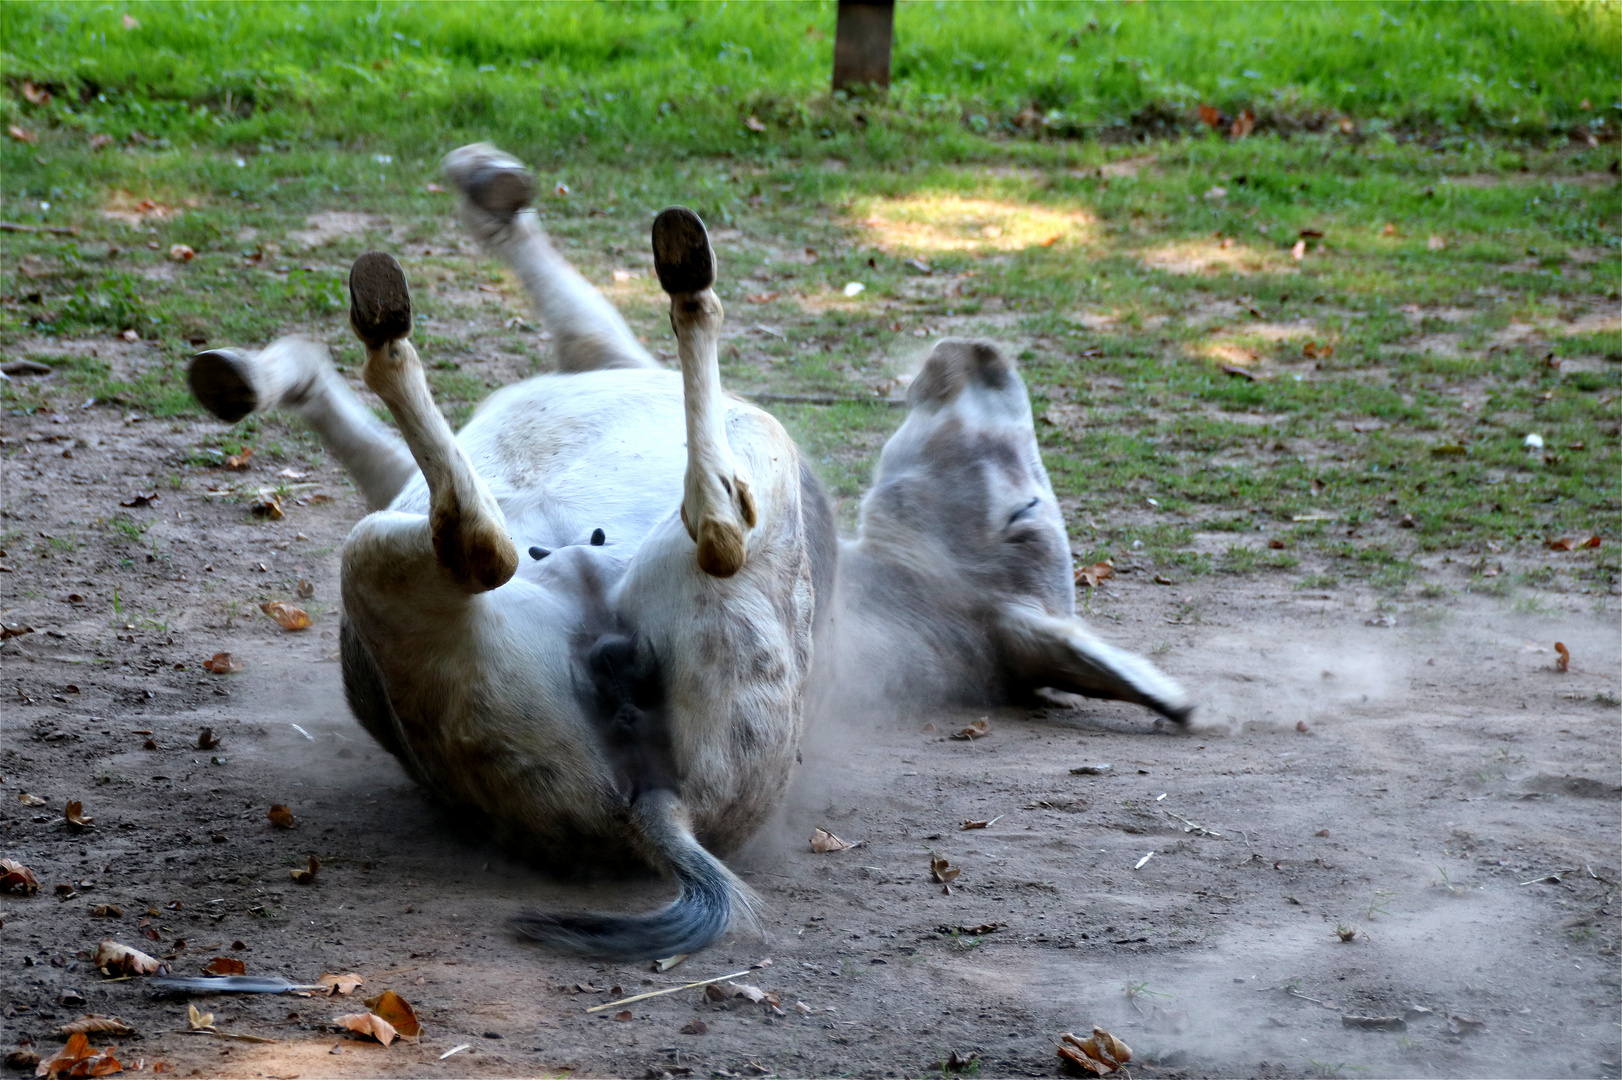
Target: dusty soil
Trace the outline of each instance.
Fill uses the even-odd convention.
[[[1301,592],[1287,573],[1157,586],[1146,571],[1122,575],[1092,599],[1091,621],[1111,641],[1152,653],[1205,703],[1194,731],[1168,731],[1139,709],[1111,704],[995,712],[982,740],[945,739],[974,716],[910,713],[859,724],[820,720],[785,808],[735,864],[765,899],[765,940],[743,933],[667,972],[565,959],[515,942],[501,920],[521,906],[654,906],[668,895],[660,881],[556,882],[514,863],[434,810],[346,713],[335,655],[340,544],[363,507],[335,467],[308,446],[239,473],[184,464],[213,423],[135,421],[101,404],[62,416],[5,417],[3,623],[34,630],[5,641],[0,853],[33,867],[40,894],[4,897],[0,1000],[8,1042],[54,1052],[58,1025],[86,1011],[117,1014],[138,1028],[119,1056],[202,1076],[924,1075],[955,1051],[983,1075],[1055,1075],[1055,1036],[1101,1024],[1133,1046],[1138,1076],[1618,1076],[1620,634],[1615,599],[1555,594],[1520,613],[1458,594],[1376,624],[1373,594]],[[328,1018],[359,1007],[354,999],[209,996],[219,1029],[277,1039],[253,1044],[183,1034],[185,1006],[134,981],[104,982],[86,958],[104,936],[145,948],[187,974],[219,954],[299,981],[350,970],[411,1000],[427,1029],[422,1041],[383,1047],[334,1032]],[[589,1015],[594,1004],[764,964],[737,979],[779,995],[782,1011],[689,989]],[[205,490],[277,484],[279,468],[305,472],[276,522]],[[257,610],[257,600],[293,598],[301,577],[313,586],[311,629],[287,634]],[[813,855],[806,840],[819,825],[861,845],[839,854]],[[929,876],[932,853],[962,869],[948,896]],[[211,675],[199,665],[220,650],[242,661],[240,674]],[[1401,1017],[1403,1031],[1350,1027],[1344,1016]],[[71,832],[62,807],[81,799],[94,828]],[[265,816],[273,802],[290,806],[298,827],[278,830]],[[313,852],[323,865],[312,885],[288,876]],[[1554,641],[1570,647],[1572,672],[1554,671]],[[218,749],[196,749],[202,727],[224,737]],[[157,489],[155,504],[119,507]]]

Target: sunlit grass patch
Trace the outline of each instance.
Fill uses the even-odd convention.
[[[1230,237],[1181,240],[1162,244],[1144,250],[1141,255],[1143,265],[1150,269],[1178,275],[1214,275],[1226,273],[1244,276],[1264,274],[1293,274],[1298,272],[1288,255],[1235,240]]]
[[[857,205],[857,225],[872,244],[891,255],[931,255],[945,252],[982,253],[1019,251],[1035,247],[1051,247],[1061,242],[1071,243],[1089,240],[1095,220],[1092,214],[1081,209],[1061,210],[1038,204],[952,194],[921,192],[900,197],[865,200]]]

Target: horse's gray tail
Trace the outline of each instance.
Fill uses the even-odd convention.
[[[661,871],[674,878],[680,889],[675,901],[651,913],[636,915],[596,913],[560,914],[525,912],[511,920],[515,931],[526,938],[575,953],[627,961],[655,959],[695,952],[712,944],[739,919],[757,927],[756,911],[759,901],[752,891],[694,838],[678,794],[664,788],[641,792],[631,807],[632,823],[643,846]]]

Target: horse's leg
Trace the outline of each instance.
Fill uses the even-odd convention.
[[[511,578],[518,565],[517,549],[508,533],[502,510],[474,469],[433,400],[420,361],[408,337],[411,329],[411,301],[404,275],[396,260],[382,252],[370,252],[358,258],[350,274],[351,324],[368,351],[363,376],[368,386],[388,405],[429,488],[430,509],[426,525],[437,569],[454,587],[470,594],[495,589]]]
[[[348,471],[371,509],[386,507],[416,472],[416,466],[402,440],[357,399],[333,368],[325,346],[301,337],[291,336],[278,339],[260,353],[225,348],[196,353],[189,368],[189,382],[194,396],[215,416],[231,424],[255,412],[281,408],[296,413],[315,430],[324,445]]]
[[[444,158],[443,171],[461,192],[462,221],[488,251],[508,264],[523,283],[538,314],[553,334],[558,365],[563,371],[583,371],[610,368],[658,367],[613,306],[557,252],[527,206],[533,196],[533,179],[521,162],[485,143],[464,146]]]
[[[665,209],[654,221],[652,241],[659,282],[672,299],[670,313],[683,375],[688,460],[680,518],[698,546],[698,564],[707,574],[729,577],[741,568],[747,553],[747,533],[756,524],[756,512],[747,477],[742,476],[729,444],[725,427],[726,407],[720,383],[717,347],[725,311],[711,287],[715,279],[715,262],[702,221],[691,211],[680,207]]]

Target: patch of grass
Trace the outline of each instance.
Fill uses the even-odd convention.
[[[143,4],[131,30],[116,10],[42,2],[8,9],[0,113],[39,140],[0,144],[9,220],[77,226],[79,235],[9,234],[0,274],[0,345],[52,365],[54,375],[0,385],[0,408],[58,412],[90,400],[149,416],[197,415],[184,381],[191,339],[256,346],[295,329],[332,343],[341,370],[360,363],[345,324],[344,267],[369,245],[397,252],[413,284],[432,389],[456,424],[508,373],[544,367],[545,342],[509,318],[532,319],[511,276],[446,244],[451,200],[426,188],[444,151],[477,138],[498,142],[536,168],[541,222],[587,279],[604,286],[651,348],[670,350],[665,302],[645,273],[646,221],[660,206],[682,202],[722,230],[720,291],[732,321],[722,358],[726,385],[741,392],[851,397],[851,405],[773,405],[831,491],[845,526],[902,411],[869,403],[943,335],[984,335],[1008,344],[1032,393],[1043,457],[1078,544],[1102,557],[1139,557],[1182,576],[1298,570],[1302,559],[1332,558],[1340,576],[1395,593],[1412,585],[1419,555],[1495,544],[1526,555],[1550,535],[1622,534],[1621,333],[1608,323],[1622,271],[1622,194],[1610,179],[1619,19],[1608,5],[1096,5],[903,5],[897,12],[895,86],[886,98],[826,93],[834,9],[828,4],[470,8],[432,3],[366,9],[332,4]],[[305,452],[311,441],[279,418],[256,418],[198,448],[187,464],[216,466],[215,451]],[[1522,585],[1607,591],[1618,572],[1614,545]],[[1200,103],[1256,112],[1257,130],[1240,140],[1207,131],[1195,116]],[[311,237],[309,214],[368,214],[353,231]],[[1256,523],[1292,544],[1287,555],[1240,542]],[[1233,534],[1220,558],[1192,549],[1205,532]],[[135,213],[145,198],[165,208],[132,224],[101,212]],[[52,94],[44,104],[21,96],[23,78]],[[1512,589],[1509,580],[1475,579],[1470,589]],[[189,263],[167,257],[175,243],[196,249]]]

